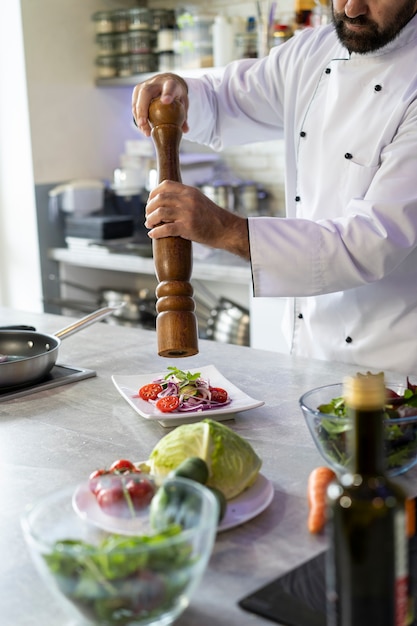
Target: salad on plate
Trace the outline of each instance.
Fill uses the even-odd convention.
[[[138,397],[152,404],[163,413],[201,411],[213,409],[230,404],[231,400],[226,390],[220,387],[211,386],[209,380],[202,377],[200,372],[191,373],[183,371],[174,366],[170,366],[168,374],[157,378],[139,388]]]

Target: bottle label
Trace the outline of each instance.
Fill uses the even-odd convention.
[[[406,626],[407,622],[408,602],[408,562],[407,558],[408,550],[407,545],[406,520],[405,511],[400,510],[395,514],[394,531],[396,548],[395,552],[396,556],[395,569],[395,585],[396,605],[395,626]]]

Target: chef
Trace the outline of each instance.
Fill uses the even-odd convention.
[[[286,217],[241,217],[219,208],[197,189],[166,180],[149,193],[146,224],[151,238],[178,236],[235,253],[251,261],[254,296],[289,298],[284,330],[294,355],[352,363],[358,369],[392,370],[417,375],[417,0],[333,0],[333,24],[306,29],[261,59],[246,59],[229,64],[220,79],[210,75],[185,80],[173,74],[160,74],[134,88],[133,111],[137,126],[149,137],[148,108],[150,100],[158,95],[166,104],[180,98],[189,113],[183,127],[188,139],[219,149],[233,145],[284,138],[286,171]]]

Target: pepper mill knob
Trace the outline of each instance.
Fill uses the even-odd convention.
[[[156,275],[159,283],[156,289],[157,302],[156,307],[157,314],[156,327],[158,346],[158,354],[163,357],[174,358],[191,356],[198,353],[198,337],[192,286],[190,282],[192,269],[192,243],[180,237],[166,237],[152,241],[153,253]],[[151,135],[156,149],[158,176],[158,183],[168,180],[181,182],[179,158],[179,147],[182,136],[182,126],[185,120],[185,109],[181,102],[177,100],[170,104],[163,104],[158,97],[151,102],[149,109],[149,119],[152,129]]]

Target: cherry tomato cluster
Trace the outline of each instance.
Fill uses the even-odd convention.
[[[180,402],[179,396],[174,395],[164,396],[158,399],[158,394],[163,391],[163,387],[158,383],[149,383],[140,388],[138,394],[140,398],[146,401],[155,401],[155,407],[163,413],[172,412],[179,408]],[[209,387],[212,400],[219,403],[225,403],[228,399],[228,395],[227,391],[219,387]]]
[[[105,513],[112,516],[124,518],[132,518],[149,505],[155,493],[155,486],[131,461],[124,459],[116,460],[108,469],[100,469],[93,472],[89,478],[89,488],[96,498],[98,504]]]

